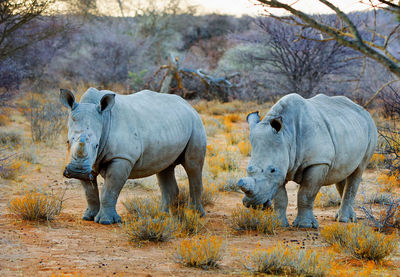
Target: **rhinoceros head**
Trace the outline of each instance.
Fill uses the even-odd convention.
[[[261,122],[257,111],[248,115],[247,119],[250,128],[251,158],[248,165],[247,170],[248,177],[239,180],[238,185],[245,194],[243,199],[243,203],[246,207],[269,206],[276,193],[278,187],[284,184],[289,165],[289,155],[288,146],[284,137],[282,117],[264,118]]]
[[[63,104],[70,109],[68,124],[68,138],[67,142],[68,146],[67,159],[67,165],[64,171],[64,176],[68,178],[73,178],[87,180],[93,180],[95,176],[92,168],[96,160],[99,148],[99,144],[102,132],[102,113],[111,109],[114,104],[114,94],[108,94],[104,95],[98,104],[86,103],[78,103],[76,102],[73,94],[68,90],[60,89],[60,99]]]

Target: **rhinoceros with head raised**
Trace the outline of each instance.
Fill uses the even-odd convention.
[[[367,166],[376,146],[377,140],[377,131],[373,120],[367,111],[344,96],[329,97],[321,94],[309,99],[305,99],[297,94],[289,94],[278,101],[260,122],[258,112],[249,114],[247,118],[250,127],[251,157],[247,169],[248,177],[239,180],[238,185],[245,194],[243,204],[248,207],[271,205],[273,199],[274,207],[283,226],[289,226],[286,214],[288,199],[285,186],[288,181],[294,181],[300,185],[298,192],[297,203],[298,214],[292,226],[318,228],[318,223],[313,214],[314,199],[322,186],[335,184],[341,198],[341,204],[335,219],[342,222],[355,221],[356,217],[353,207],[354,200],[363,172]]]
[[[160,94],[152,91],[143,91],[130,95],[119,95],[114,92],[90,88],[83,95],[78,104],[70,91],[61,89],[60,94],[61,102],[70,109],[68,124],[68,163],[64,171],[64,177],[80,179],[85,191],[88,206],[83,216],[84,220],[91,220],[103,224],[109,224],[120,222],[121,218],[116,211],[116,203],[121,190],[127,179],[140,178],[156,174],[162,195],[161,206],[166,211],[179,192],[174,173],[175,166],[181,164],[186,171],[189,181],[191,201],[191,205],[203,215],[204,211],[201,203],[202,183],[202,170],[206,149],[206,134],[201,118],[193,108],[179,96],[175,95]],[[96,179],[98,173],[105,179],[100,198]]]

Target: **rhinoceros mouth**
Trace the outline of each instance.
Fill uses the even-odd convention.
[[[95,180],[96,176],[95,172],[90,168],[80,169],[72,167],[74,166],[68,165],[65,169],[63,173],[63,176],[67,178],[73,178],[83,180],[91,181]]]

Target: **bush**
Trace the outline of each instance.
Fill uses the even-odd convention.
[[[373,198],[365,199],[365,196],[362,204],[359,208],[363,211],[367,219],[373,226],[379,230],[389,227],[393,227],[400,228],[400,198],[396,199],[390,194],[374,194]],[[372,204],[379,204],[379,213],[374,212],[372,208]],[[369,206],[366,205],[369,203]]]
[[[222,238],[215,236],[200,236],[200,235],[189,239],[185,239],[179,243],[175,250],[174,255],[175,260],[180,263],[186,266],[199,267],[205,269],[211,268],[217,266],[217,262],[222,259]]]
[[[237,206],[232,212],[232,216],[233,228],[238,231],[243,231],[254,230],[266,234],[275,234],[277,229],[279,225],[279,220],[276,213],[272,209],[267,209],[263,210],[259,209],[246,208],[241,206]]]
[[[329,253],[325,253],[322,255],[314,250],[308,250],[300,249],[297,247],[293,248],[279,244],[267,249],[262,249],[258,247],[254,250],[252,255],[248,259],[246,263],[246,268],[253,273],[274,274],[296,275],[305,276],[324,276],[328,273],[333,261],[333,256]]]
[[[321,235],[326,241],[328,243],[350,254],[354,257],[358,259],[372,260],[378,262],[384,259],[392,254],[396,251],[398,238],[394,235],[387,235],[374,231],[372,228],[365,225],[352,223],[346,224],[341,224],[337,223],[332,225],[324,227],[321,231]]]
[[[22,133],[19,131],[15,131],[1,130],[0,133],[0,144],[2,145],[9,146],[13,146],[21,144],[23,139],[22,138]]]
[[[11,212],[15,215],[25,220],[53,220],[55,216],[59,215],[61,211],[63,206],[63,202],[64,194],[57,196],[51,192],[50,194],[44,193],[34,192],[30,192],[21,197],[15,198],[9,202],[8,207]]]
[[[218,196],[217,191],[218,191],[217,187],[213,184],[208,184],[210,185],[203,185],[203,189],[201,197],[202,205],[206,206],[214,204]],[[179,194],[173,204],[174,207],[179,207],[181,208],[188,207],[190,199],[190,194],[188,185],[179,185]]]
[[[177,229],[177,225],[174,219],[164,213],[159,212],[161,213],[153,217],[147,215],[143,217],[130,217],[122,224],[122,228],[125,233],[130,241],[134,241],[138,242],[143,241],[147,241],[162,242],[170,240]]]
[[[341,201],[340,195],[339,195],[334,186],[326,186],[321,188],[316,197],[315,202],[314,202],[316,207],[335,207],[340,205]]]
[[[193,235],[199,233],[204,226],[204,220],[199,213],[191,209],[183,208],[179,208],[175,211],[175,215],[179,223],[179,228],[182,233],[188,235]]]
[[[43,96],[41,97],[32,97],[30,105],[30,119],[32,140],[35,142],[44,141],[48,142],[53,140],[58,137],[61,131],[65,129],[65,121],[63,120],[67,114],[65,109],[61,105],[58,101],[52,100],[54,101],[48,100],[43,103]]]
[[[161,209],[159,203],[155,197],[151,198],[147,198],[135,197],[122,202],[123,205],[126,209],[130,215],[136,218],[141,218],[149,216],[152,217],[156,217],[160,216],[161,212]]]

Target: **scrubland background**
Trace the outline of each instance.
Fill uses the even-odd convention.
[[[216,14],[201,15],[194,7],[186,5],[180,0],[156,1],[151,5],[135,4],[135,16],[123,16],[133,12],[120,0],[123,9],[111,12],[98,8],[95,1],[75,1],[24,1],[42,4],[36,7],[41,14],[32,18],[22,16],[24,9],[10,13],[3,9],[0,27],[0,273],[11,276],[50,275],[58,276],[124,275],[235,275],[250,274],[254,268],[251,259],[255,249],[268,248],[272,256],[274,246],[282,244],[316,252],[303,261],[302,268],[320,268],[320,272],[283,270],[283,274],[321,276],[399,276],[400,257],[396,249],[383,261],[372,262],[349,251],[340,251],[340,245],[329,246],[329,237],[321,238],[321,230],[331,228],[340,199],[334,187],[324,188],[317,196],[314,212],[321,226],[320,230],[300,230],[293,228],[275,228],[271,233],[260,231],[259,222],[250,230],[235,226],[242,196],[236,186],[238,179],[244,176],[251,149],[246,119],[247,113],[257,110],[263,115],[281,96],[294,92],[308,98],[321,92],[330,95],[344,95],[363,106],[384,84],[397,79],[385,67],[355,51],[338,44],[333,40],[322,42],[297,38],[300,32],[312,38],[318,38],[320,33],[285,24],[270,17],[231,16]],[[193,234],[175,232],[166,242],[137,242],[122,225],[105,226],[80,220],[86,204],[83,190],[78,181],[62,178],[62,171],[66,150],[66,132],[67,110],[58,102],[59,88],[71,89],[79,98],[89,87],[111,90],[125,95],[145,89],[178,94],[188,100],[202,116],[208,138],[207,156],[203,177],[207,215],[205,219],[193,219],[196,231],[204,236],[217,235],[222,241],[221,259],[217,259],[217,267],[190,268],[177,261],[175,250],[183,245]],[[380,130],[379,146],[363,179],[355,205],[359,221],[373,229],[367,229],[369,241],[360,240],[367,250],[382,248],[375,232],[394,238],[397,246],[400,221],[400,139],[398,125],[400,110],[399,82],[385,86],[368,108]],[[372,39],[371,26],[377,25],[374,40],[383,44],[385,39],[377,34],[387,35],[395,30],[387,49],[398,58],[400,53],[399,19],[392,13],[379,9],[375,11],[354,12],[348,15],[365,38]],[[159,193],[155,177],[126,182],[116,209],[128,223],[131,211],[126,203],[136,203],[137,199],[158,199]],[[56,207],[52,219],[27,221],[12,208],[21,203],[34,205],[38,195],[51,198]],[[288,183],[289,200],[288,217],[290,223],[295,219],[297,185]],[[177,168],[177,178],[182,192],[187,194],[187,181],[183,168]],[[320,15],[319,20],[335,23],[336,15]],[[219,240],[214,239],[210,245],[215,248]],[[23,22],[17,28],[9,29],[17,22]]]

